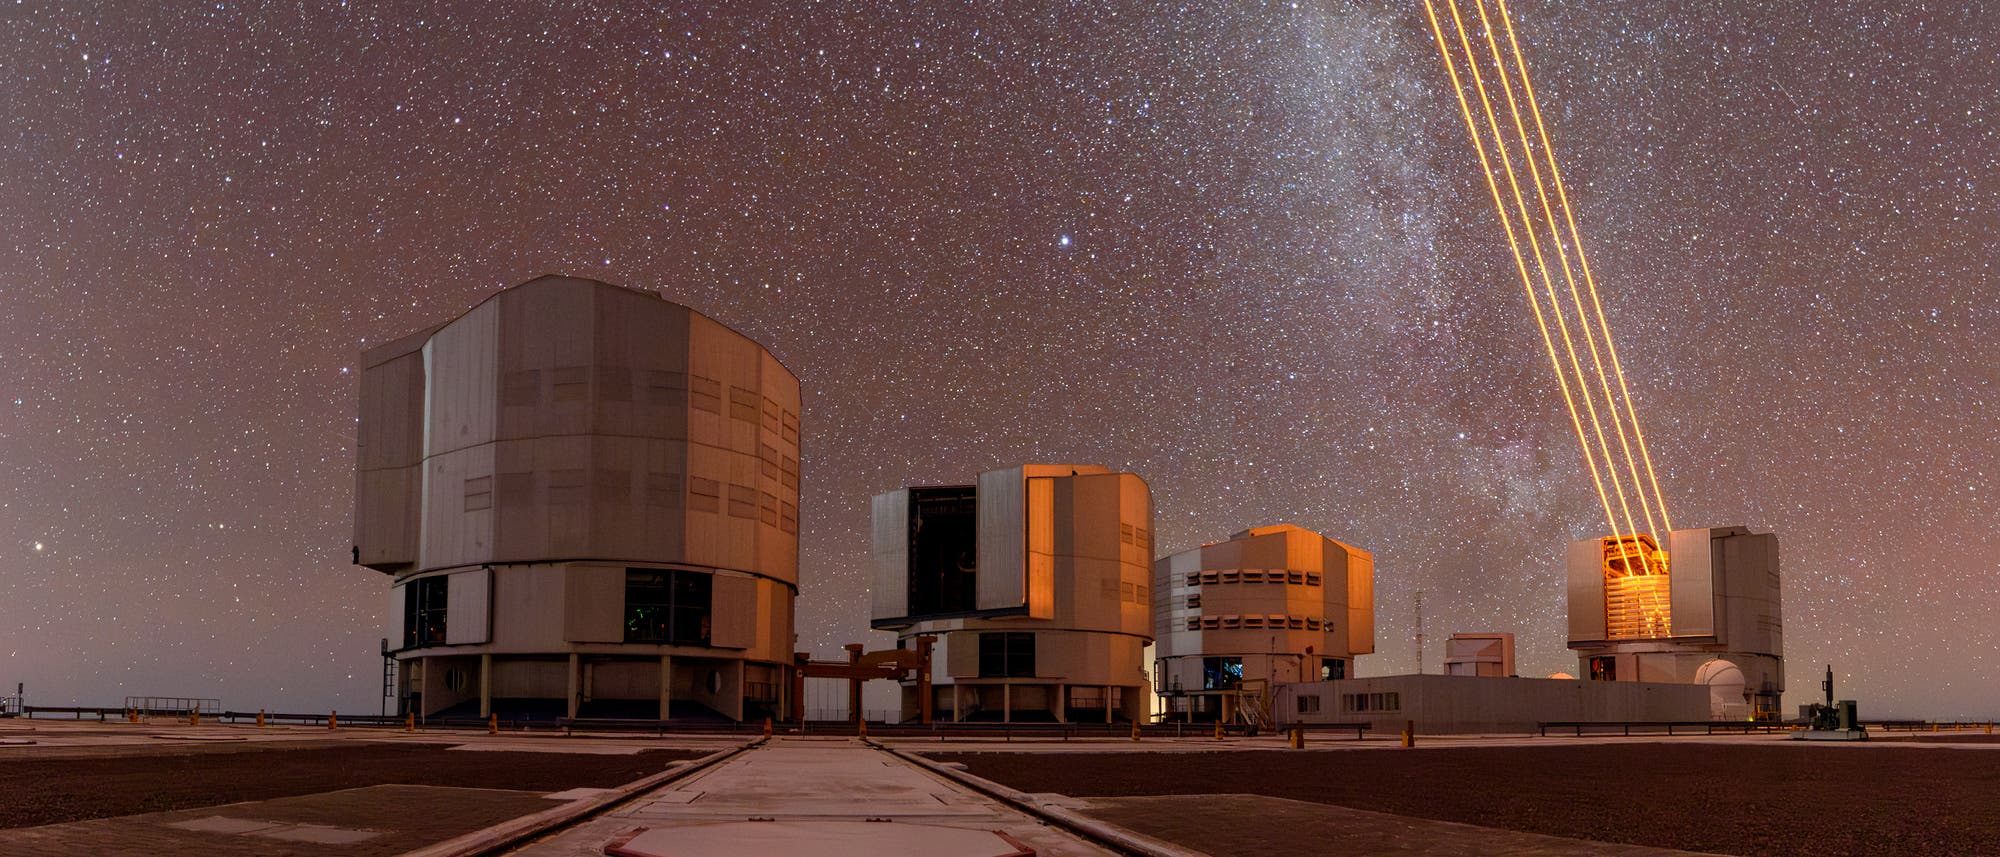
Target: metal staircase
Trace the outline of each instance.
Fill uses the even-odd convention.
[[[1234,721],[1247,727],[1264,728],[1272,725],[1268,679],[1249,679],[1241,682],[1234,692]]]

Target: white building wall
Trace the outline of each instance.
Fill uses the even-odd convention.
[[[494,576],[494,610],[495,619],[489,652],[506,654],[565,651],[569,646],[565,637],[566,619],[566,565],[543,563],[524,566],[507,566]]]
[[[1274,698],[1273,713],[1277,723],[1367,723],[1376,731],[1397,731],[1412,721],[1421,734],[1469,734],[1532,733],[1542,722],[1700,722],[1709,720],[1709,698],[1705,687],[1681,684],[1434,675],[1407,675],[1281,685]],[[1346,698],[1358,695],[1370,697],[1369,710],[1348,710]],[[1312,711],[1301,712],[1300,697],[1310,697]]]
[[[489,641],[490,600],[492,571],[483,568],[454,573],[448,576],[447,603],[446,645],[484,644]]]

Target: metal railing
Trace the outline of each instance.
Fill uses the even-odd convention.
[[[1632,735],[1723,734],[1771,733],[1791,731],[1792,727],[1778,721],[1552,721],[1537,723],[1540,736],[1547,736],[1551,729],[1572,731],[1575,736],[1593,735],[1602,736],[1611,735],[1628,736]]]
[[[1725,734],[1773,733],[1794,731],[1807,728],[1803,721],[1552,721],[1537,724],[1539,733],[1545,737],[1550,730],[1569,731],[1576,736],[1590,735]],[[1875,720],[1861,723],[1864,729],[1888,732],[1982,733],[1992,734],[1995,721]]]
[[[124,719],[127,711],[122,708],[44,706],[24,706],[20,708],[21,716],[28,719],[53,715],[68,715],[72,720],[94,719],[102,722],[114,719]]]
[[[214,715],[218,721],[232,724],[257,722],[260,717],[266,725],[328,726],[368,728],[415,728],[428,731],[446,730],[483,731],[495,728],[510,732],[576,731],[668,734],[722,734],[735,735],[762,733],[762,721],[679,722],[648,719],[581,718],[534,718],[418,717],[413,719],[406,715],[343,714],[338,712],[312,713],[223,711]]]
[[[1933,721],[1908,720],[1883,720],[1879,721],[1864,721],[1861,725],[1865,728],[1889,732],[1896,731],[1919,732],[1980,732],[1986,734],[1992,734],[1994,730],[1994,721]]]
[[[1372,730],[1375,725],[1371,722],[1328,722],[1326,723],[1298,723],[1280,724],[1279,731],[1294,728],[1302,729],[1308,732],[1323,731],[1343,732],[1351,730],[1355,732],[1355,740],[1364,740],[1367,732]]]
[[[592,718],[525,719],[445,718],[416,718],[413,725],[420,730],[483,731],[495,728],[510,732],[587,732],[668,735],[745,735],[762,733],[764,721],[688,721]],[[869,722],[866,729],[871,737],[976,741],[1040,741],[1111,740],[1130,738],[1132,723],[1056,723],[940,722],[930,724]],[[202,709],[203,720],[227,724],[257,723],[314,727],[400,729],[412,725],[409,717],[392,715],[239,711]],[[135,709],[99,707],[21,706],[22,717],[107,721],[125,721]],[[1280,735],[1293,725],[1311,732],[1354,732],[1356,741],[1365,739],[1373,724],[1365,722],[1287,724],[1259,729],[1239,724],[1225,724],[1222,731],[1228,736]],[[790,735],[853,736],[860,732],[856,725],[844,719],[773,723],[774,732]],[[1139,730],[1142,739],[1211,737],[1216,730],[1213,722],[1141,723]],[[150,713],[185,716],[187,709],[153,708]]]
[[[136,713],[140,716],[165,715],[185,716],[196,713],[211,716],[221,713],[220,699],[172,697],[128,696],[124,698],[124,711]]]
[[[341,726],[366,726],[377,727],[400,726],[406,724],[403,717],[377,715],[341,714],[331,711],[324,713],[281,713],[222,711],[214,715],[219,722],[230,723],[256,722],[260,716],[270,725],[282,724],[312,726],[325,726],[331,723]],[[482,719],[479,723],[480,728],[485,728],[487,724]]]
[[[868,736],[884,738],[929,739],[945,743],[953,740],[1052,741],[1129,739],[1133,731],[1132,723],[1002,723],[982,721],[978,722],[938,722],[927,726],[913,723],[868,723]],[[1185,738],[1208,738],[1214,735],[1216,727],[1213,722],[1170,722],[1140,724],[1140,739]],[[853,724],[844,720],[778,724],[777,729],[784,734],[815,735],[855,735],[857,731]],[[1257,727],[1239,723],[1230,723],[1223,726],[1224,735],[1235,737],[1262,735],[1282,735],[1289,725]],[[1364,739],[1372,723],[1338,723],[1301,724],[1310,732],[1354,732],[1356,740]]]

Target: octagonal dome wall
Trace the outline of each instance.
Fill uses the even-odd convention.
[[[432,333],[423,347],[423,452],[418,569],[567,558],[669,562],[748,570],[796,584],[800,391],[796,378],[758,344],[702,315],[651,294],[586,280],[546,276],[505,290]]]
[[[409,567],[416,561],[421,478],[425,384],[423,348],[435,326],[364,350],[358,380],[359,405],[356,429],[356,481],[354,495],[354,559],[357,563],[391,572]]]

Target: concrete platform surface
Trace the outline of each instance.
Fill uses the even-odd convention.
[[[600,857],[612,843],[657,843],[674,857],[731,857],[735,855],[846,854],[839,847],[875,857],[941,857],[964,852],[936,850],[938,846],[979,840],[963,835],[1001,833],[1040,857],[1107,857],[1111,853],[854,739],[779,738],[706,771],[674,783],[550,839],[532,843],[512,853],[526,857]],[[840,839],[825,834],[795,849],[795,833],[840,831]],[[753,831],[732,841],[716,839],[715,834],[732,830]],[[715,849],[691,850],[687,836],[714,843]],[[749,847],[752,835],[771,839],[759,847]]]
[[[781,855],[810,855],[814,857],[889,857],[894,854],[929,857],[1035,857],[1034,851],[1003,833],[925,824],[840,821],[702,822],[641,831],[628,841],[606,848],[611,857],[777,857]]]

